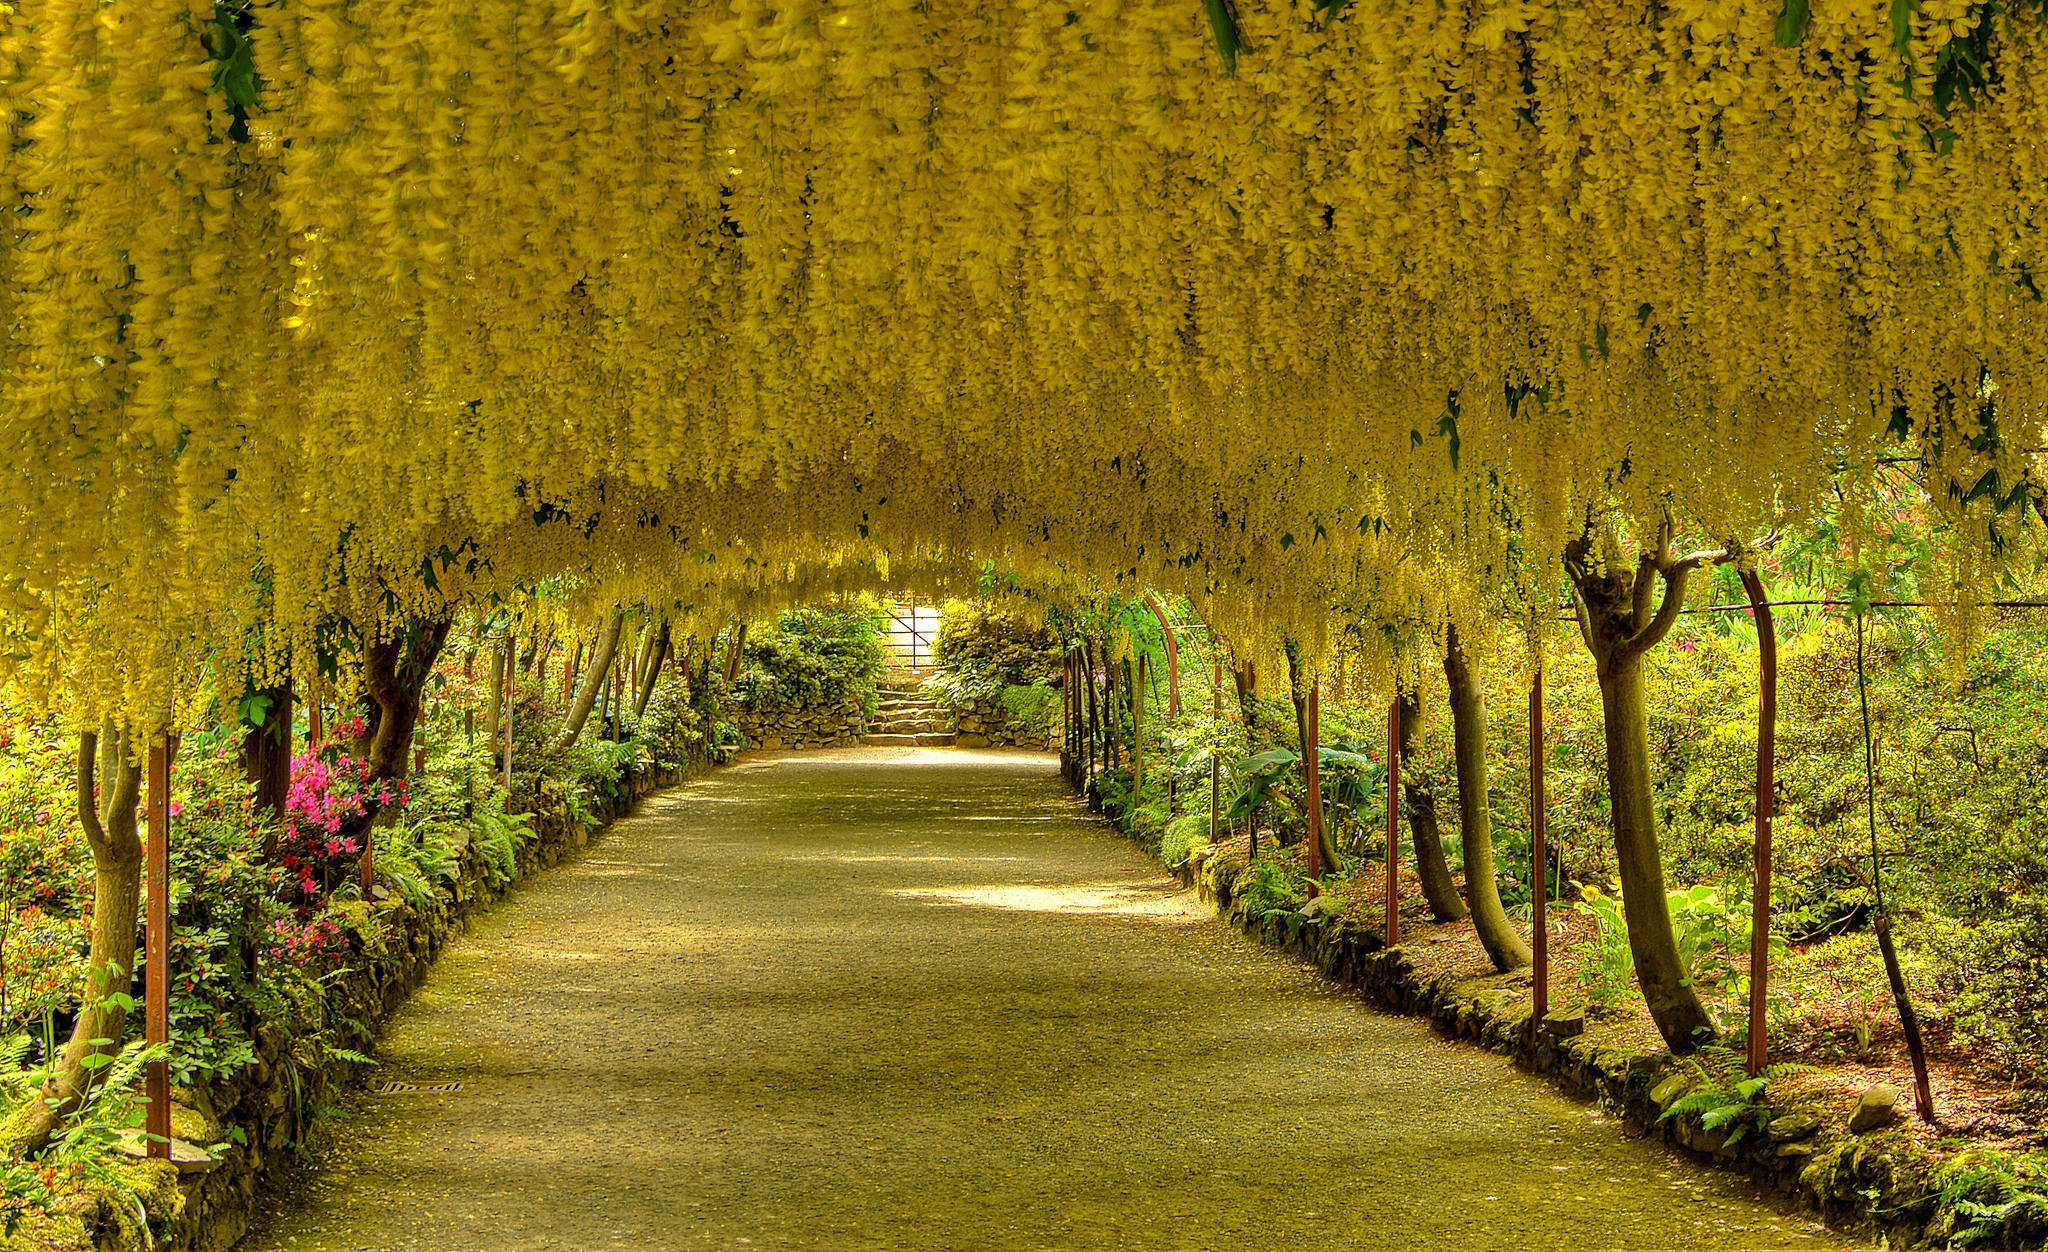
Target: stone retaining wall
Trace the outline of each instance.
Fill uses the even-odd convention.
[[[1006,747],[1040,749],[1057,751],[1060,747],[1060,730],[1056,720],[1048,729],[1014,717],[998,698],[969,698],[954,708],[954,721],[957,746],[967,748]]]
[[[1310,964],[1389,1011],[1426,1017],[1443,1032],[1507,1056],[1576,1097],[1595,1102],[1643,1135],[1661,1139],[1702,1162],[1740,1169],[1817,1213],[1831,1227],[1882,1233],[1893,1247],[1946,1242],[1956,1227],[1956,1212],[1937,1206],[1932,1179],[1942,1160],[1897,1133],[1850,1134],[1844,1110],[1799,1110],[1774,1119],[1767,1134],[1748,1135],[1731,1148],[1692,1117],[1663,1118],[1662,1113],[1694,1086],[1693,1072],[1666,1052],[1651,1053],[1606,1039],[1577,1015],[1554,1011],[1544,1024],[1532,1023],[1528,972],[1463,979],[1422,974],[1405,948],[1385,949],[1382,932],[1311,912],[1257,916],[1244,907],[1233,888],[1247,866],[1241,855],[1192,863],[1175,871],[1185,885],[1198,888],[1223,919]]]
[[[755,710],[741,706],[732,710],[732,719],[746,736],[749,747],[761,749],[795,749],[858,746],[867,728],[867,715],[862,705],[849,706]]]

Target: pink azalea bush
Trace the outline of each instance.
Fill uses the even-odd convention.
[[[366,727],[359,717],[336,727],[334,737],[293,758],[291,784],[287,795],[279,845],[279,860],[303,903],[317,903],[336,882],[342,867],[361,852],[361,844],[353,831],[377,809],[406,803],[404,780],[369,780],[369,764],[338,746],[360,738]]]

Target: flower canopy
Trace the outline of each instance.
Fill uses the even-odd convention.
[[[1801,516],[1905,439],[1993,512],[2016,490],[2045,412],[2048,33],[2032,5],[1933,0],[1241,1],[1227,24],[1197,0],[609,0],[13,0],[0,6],[0,91],[8,99],[0,178],[12,238],[0,257],[0,650],[30,689],[130,708],[252,635],[301,645],[336,616],[362,621],[568,575],[607,598],[728,604],[993,558],[1048,576],[1137,577],[1192,593],[1239,621],[1311,623],[1328,610],[1497,592],[1514,558],[1546,562],[1605,500],[1732,537]]]

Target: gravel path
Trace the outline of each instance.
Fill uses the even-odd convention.
[[[882,749],[764,758],[652,799],[571,865],[542,876],[476,922],[392,1025],[382,1079],[464,1085],[460,1094],[363,1095],[313,1179],[242,1246],[249,1249],[1140,1248],[1740,1248],[1844,1246],[1731,1178],[1684,1164],[1478,1049],[1441,1040],[1417,1022],[1382,1015],[1213,921],[1140,852],[1083,811],[1042,755]]]

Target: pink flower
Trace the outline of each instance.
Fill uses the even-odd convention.
[[[172,801],[169,805],[169,816],[173,818],[181,817],[185,807],[180,802]]]

